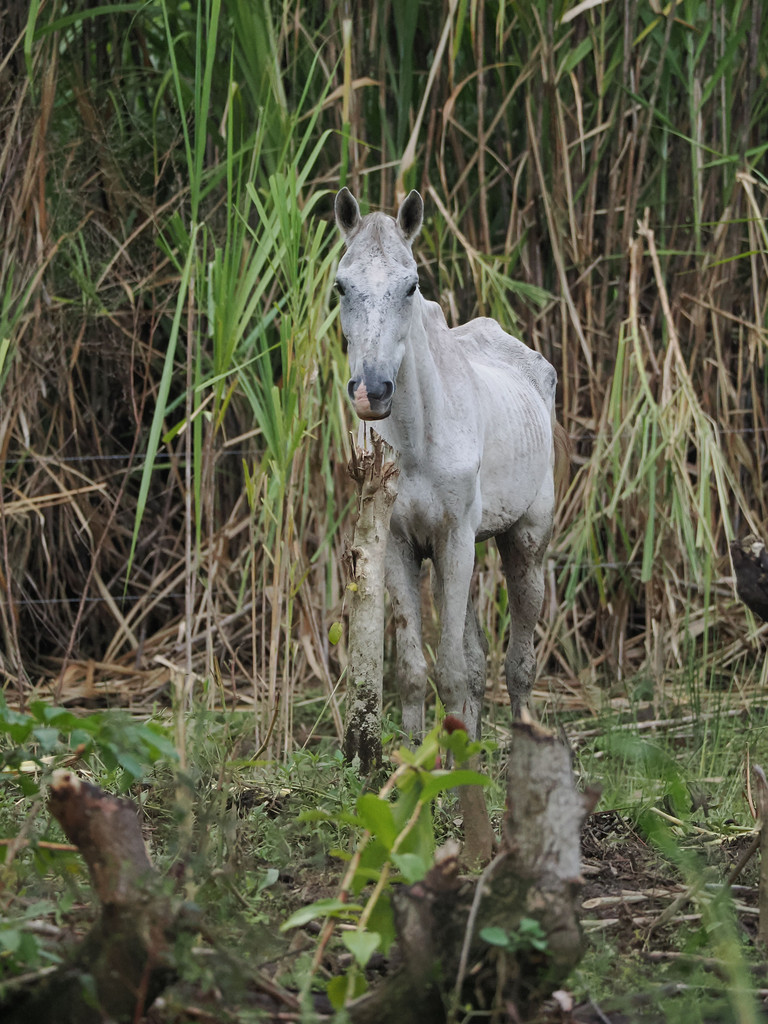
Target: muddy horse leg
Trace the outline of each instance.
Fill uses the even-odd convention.
[[[513,717],[519,718],[522,707],[527,703],[534,681],[536,669],[536,659],[534,647],[534,633],[541,611],[545,592],[544,561],[552,529],[551,504],[542,500],[536,503],[516,525],[504,534],[498,536],[497,541],[507,582],[510,617],[509,641],[505,662],[506,679]]]
[[[422,740],[424,728],[424,703],[427,686],[427,667],[422,648],[420,580],[420,565],[409,544],[390,534],[387,548],[386,581],[392,605],[396,635],[396,676],[402,704],[402,729],[416,744]]]
[[[464,721],[469,736],[473,738],[478,734],[482,699],[485,682],[485,656],[478,633],[479,625],[474,625],[475,613],[469,606],[469,591],[474,562],[474,534],[469,528],[452,530],[435,553],[436,592],[440,615],[440,640],[438,646],[436,672],[438,693],[448,713],[455,714]]]

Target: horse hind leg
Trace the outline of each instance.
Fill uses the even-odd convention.
[[[544,561],[552,530],[551,506],[542,502],[538,511],[535,506],[510,530],[496,537],[507,582],[510,617],[509,639],[505,662],[506,681],[513,717],[518,718],[529,697],[536,674],[536,657],[534,647],[534,633],[542,608],[545,590]]]
[[[467,608],[464,632],[464,650],[466,662],[468,686],[467,701],[470,706],[469,718],[476,722],[475,735],[469,738],[480,740],[481,736],[481,723],[483,703],[485,694],[487,657],[489,648],[488,641],[481,626],[474,603],[470,597]]]

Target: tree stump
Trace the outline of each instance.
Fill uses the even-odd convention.
[[[353,1024],[371,1024],[383,1020],[396,1020],[401,1024],[444,1024],[449,1021],[470,1020],[475,1012],[485,1020],[526,1020],[558,988],[583,955],[583,941],[577,915],[580,886],[580,832],[584,819],[596,804],[597,792],[577,793],[574,783],[569,752],[553,735],[534,725],[515,722],[507,775],[507,801],[500,852],[476,881],[458,876],[458,850],[445,851],[422,882],[398,891],[394,900],[401,965],[396,973],[367,995],[347,1006]],[[531,922],[537,922],[537,942],[529,941]]]
[[[56,770],[50,790],[49,807],[70,841],[78,847],[89,869],[91,881],[101,905],[101,916],[69,962],[30,989],[14,993],[0,1007],[3,1024],[28,1024],[32,1021],[44,1021],[48,1024],[102,1024],[106,1020],[129,1023],[139,1019],[173,975],[170,952],[174,922],[167,899],[158,896],[158,880],[142,839],[136,805],[127,798],[116,797],[64,770]]]
[[[393,462],[384,462],[385,444],[382,438],[371,431],[372,449],[366,451],[356,448],[349,466],[349,473],[357,484],[359,495],[359,511],[352,544],[345,553],[345,562],[349,608],[347,691],[343,753],[348,762],[358,761],[360,774],[366,774],[381,763],[385,562],[386,547],[392,508],[397,494],[395,484],[398,472]]]
[[[768,554],[762,541],[750,535],[741,541],[733,540],[730,545],[730,551],[734,572],[737,596],[762,620],[768,620]]]

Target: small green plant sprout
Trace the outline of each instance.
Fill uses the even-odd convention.
[[[58,963],[60,958],[53,952],[47,949],[39,937],[32,929],[33,923],[51,912],[52,906],[49,901],[42,899],[33,901],[19,910],[17,901],[10,913],[4,910],[3,917],[0,921],[0,983],[26,971]]]
[[[479,933],[481,939],[493,946],[498,947],[511,954],[516,954],[520,952],[530,950],[538,952],[546,952],[548,945],[547,936],[541,925],[535,918],[522,917],[516,929],[509,931],[498,926],[491,926],[481,929]]]
[[[412,885],[425,877],[433,862],[435,848],[431,809],[433,800],[448,789],[469,785],[486,785],[489,780],[479,772],[465,768],[443,769],[441,754],[449,751],[458,765],[486,749],[489,745],[469,741],[466,732],[459,727],[449,731],[438,724],[415,752],[403,746],[392,756],[397,768],[378,793],[363,793],[356,802],[356,813],[350,820],[363,832],[352,855],[336,851],[336,855],[349,860],[337,897],[318,901],[295,912],[281,925],[284,931],[304,925],[316,918],[325,918],[305,990],[309,989],[337,923],[345,924],[340,939],[354,958],[347,974],[332,979],[327,986],[328,996],[336,1010],[365,992],[367,984],[361,972],[375,951],[387,954],[396,936],[391,898],[392,884],[398,882]],[[362,894],[367,886],[372,887],[363,901]],[[315,811],[302,819],[318,818]]]
[[[38,795],[44,775],[52,769],[74,760],[96,761],[115,775],[115,784],[119,790],[125,790],[159,760],[176,761],[177,753],[163,726],[155,722],[139,723],[127,714],[112,711],[96,713],[81,717],[65,709],[39,701],[31,704],[28,712],[16,712],[9,707],[0,693],[0,778],[16,784],[26,797]]]

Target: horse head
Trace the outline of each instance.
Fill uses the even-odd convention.
[[[365,420],[378,420],[390,416],[398,372],[404,355],[418,294],[418,273],[411,246],[423,222],[423,201],[418,192],[412,190],[401,205],[396,219],[381,213],[362,216],[357,201],[345,186],[337,194],[334,205],[336,223],[346,243],[346,251],[339,264],[335,286],[339,295],[342,331],[347,341],[350,370],[348,393],[358,416]]]

